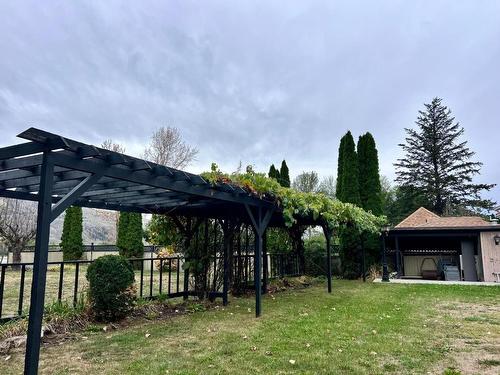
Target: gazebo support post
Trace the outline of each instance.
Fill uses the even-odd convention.
[[[329,228],[328,224],[325,224],[322,226],[326,241],[326,251],[327,255],[326,257],[327,281],[327,287],[328,293],[331,293],[332,289],[332,277],[331,256],[331,240],[333,232],[334,231]]]
[[[265,230],[263,234],[262,243],[263,241],[263,249],[262,253],[263,257],[263,283],[262,292],[263,294],[267,294],[268,290],[268,264],[267,243],[267,230]]]
[[[399,244],[399,239],[396,235],[395,239],[395,243],[396,251],[395,250],[396,258],[396,265],[397,277],[398,279],[401,278],[401,256]]]
[[[50,151],[44,151],[42,159],[39,194],[38,193],[37,226],[33,267],[32,290],[30,304],[24,373],[28,375],[37,374],[38,368],[45,295],[47,266],[48,258],[48,247],[50,232],[50,224],[54,220],[81,196],[86,191],[102,177],[102,173],[95,173],[88,176],[69,192],[52,208],[52,194],[54,183],[54,163]]]
[[[44,151],[41,172],[39,196],[37,214],[37,222],[36,237],[33,268],[32,291],[30,301],[29,318],[25,359],[24,374],[29,375],[34,375],[38,373],[38,369],[42,323],[44,306],[48,253],[48,248],[50,231],[51,215],[53,176],[54,166],[47,152]]]
[[[228,303],[228,297],[229,287],[230,279],[229,281],[230,273],[230,267],[229,260],[230,254],[233,250],[233,240],[236,227],[238,225],[236,221],[232,221],[228,219],[224,219],[221,224],[223,232],[224,237],[223,252],[223,304],[225,307]]]
[[[263,208],[259,206],[256,213],[253,213],[249,206],[245,203],[245,207],[254,227],[255,234],[255,238],[254,265],[254,280],[256,305],[255,310],[256,317],[261,316],[261,305],[262,283],[262,267],[263,237],[265,231],[276,207],[269,208],[263,215]]]
[[[361,266],[362,276],[363,282],[366,282],[366,260],[365,247],[363,239],[361,239],[361,247],[362,259]]]

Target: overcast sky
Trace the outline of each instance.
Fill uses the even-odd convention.
[[[336,174],[337,152],[340,137],[350,128],[356,138],[367,130],[373,134],[378,145],[382,174],[394,177],[393,163],[400,154],[398,145],[404,138],[404,127],[412,127],[420,109],[435,96],[440,96],[465,128],[465,137],[484,165],[479,182],[500,183],[500,1],[307,1],[146,1],[105,1],[1,1],[0,6],[0,147],[19,142],[15,136],[30,125],[97,145],[109,137],[124,144],[130,154],[139,155],[152,132],[162,124],[178,127],[186,141],[200,149],[198,160],[187,169],[196,172],[208,169],[214,160],[227,172],[235,170],[240,160],[263,171],[285,158],[293,176],[304,170],[316,170],[322,175]],[[486,195],[500,202],[500,191],[498,187]]]

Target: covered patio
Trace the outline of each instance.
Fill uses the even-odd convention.
[[[488,222],[479,217],[473,216],[449,217],[440,217],[424,208],[420,208],[400,223],[386,232],[386,255],[396,273],[397,278],[476,282],[478,281],[495,282],[500,271],[500,247],[498,243],[500,239],[500,227],[494,222]]]

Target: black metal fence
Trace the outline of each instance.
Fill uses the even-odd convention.
[[[183,271],[184,258],[180,256],[156,257],[136,259],[131,260],[136,266],[136,283],[138,298],[155,298],[161,295],[164,298],[174,298],[195,294],[195,281],[191,276],[188,281],[186,290]],[[84,300],[87,288],[86,271],[92,260],[79,260],[77,261],[49,262],[47,276],[45,298],[46,304],[61,302],[76,306]],[[0,265],[0,322],[28,314],[30,301],[32,278],[32,263],[13,263]],[[230,287],[253,289],[254,273],[254,254],[234,254],[228,271],[232,274]],[[264,264],[264,270],[269,278],[299,275],[298,257],[294,254],[269,254]],[[213,296],[220,297],[223,287],[223,258],[218,256],[210,260],[210,266],[207,271],[207,287]]]

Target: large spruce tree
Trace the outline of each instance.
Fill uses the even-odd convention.
[[[282,187],[290,187],[291,185],[291,183],[289,173],[289,169],[287,165],[285,160],[283,160],[281,164],[280,170],[279,173],[279,181]]]
[[[337,198],[341,201],[360,205],[359,183],[358,160],[353,137],[349,130],[341,139],[339,150],[339,156],[337,184]],[[340,255],[342,264],[342,268],[344,277],[352,279],[360,276],[361,272],[361,239],[357,229],[350,227],[346,227],[340,231]]]
[[[416,123],[417,129],[405,128],[407,135],[404,144],[400,144],[405,153],[404,157],[398,160],[395,164],[397,177],[396,181],[402,185],[420,191],[430,203],[434,212],[438,214],[452,213],[456,211],[476,211],[492,208],[494,202],[481,198],[481,192],[489,190],[495,185],[487,184],[478,184],[473,182],[473,177],[479,174],[482,163],[471,160],[475,153],[466,146],[467,142],[462,139],[464,130],[451,114],[451,110],[442,104],[442,99],[434,98],[430,104],[425,104],[425,111],[420,111]]]
[[[376,148],[375,140],[368,131],[367,133],[359,137],[357,147],[358,159],[360,203],[362,208],[378,216],[383,214],[382,194],[379,170],[378,152]],[[364,248],[366,256],[366,265],[367,269],[372,264],[377,262],[380,257],[380,245],[379,236],[375,234],[363,233],[361,237],[362,245]]]
[[[83,241],[82,237],[83,229],[83,221],[82,208],[80,207],[71,206],[66,209],[63,225],[63,229],[60,246],[62,250],[64,260],[77,260],[81,258],[83,253]]]

